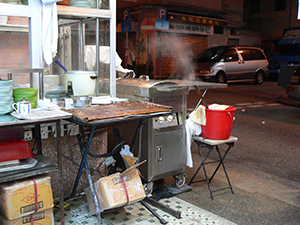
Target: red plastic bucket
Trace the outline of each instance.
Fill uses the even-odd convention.
[[[206,115],[206,126],[202,126],[202,136],[209,139],[222,140],[227,139],[230,137],[232,126],[234,115],[236,108],[229,106],[227,109],[223,110],[208,109],[208,108],[205,109]]]

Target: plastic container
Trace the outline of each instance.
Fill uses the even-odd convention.
[[[13,89],[13,94],[14,102],[17,102],[23,100],[25,97],[25,100],[30,101],[31,101],[31,107],[33,108],[37,108],[38,89],[36,88],[16,88],[18,89]]]
[[[70,95],[79,96],[91,96],[95,95],[97,76],[96,78],[96,73],[93,71],[69,71],[65,73],[65,87],[68,93],[70,94],[69,89],[72,89],[73,93],[73,94]]]
[[[29,146],[28,142],[15,138],[11,139],[0,140],[0,162],[15,160],[25,159],[34,157]]]
[[[209,109],[205,108],[206,116],[206,126],[202,126],[202,136],[209,139],[222,140],[228,139],[230,137],[232,126],[234,115],[236,108],[229,106],[227,109],[223,110]]]

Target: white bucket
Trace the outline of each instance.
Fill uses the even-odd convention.
[[[75,96],[93,96],[97,93],[95,93],[96,87],[96,81],[97,81],[96,77],[96,73],[93,71],[69,71],[65,73],[65,80],[64,78],[65,83],[66,91],[68,90],[68,83],[70,83],[72,87],[74,97]]]

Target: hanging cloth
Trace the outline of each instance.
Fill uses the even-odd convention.
[[[55,57],[57,52],[58,32],[58,27],[57,8],[56,3],[50,3],[52,4],[43,5],[43,19],[42,32],[43,38],[42,40],[43,56],[46,64],[49,65],[53,62],[53,58]]]

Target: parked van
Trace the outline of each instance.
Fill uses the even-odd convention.
[[[268,67],[268,61],[266,56],[260,48],[247,46],[219,46],[210,48],[209,48],[200,53],[193,61],[193,67],[188,76],[193,77],[197,80],[205,80],[214,81],[218,83],[223,83],[235,81],[253,81],[260,85],[269,74]]]
[[[285,28],[283,37],[280,40],[276,45],[270,54],[269,59],[270,66],[269,67],[269,72],[270,76],[272,76],[276,78],[278,78],[280,71],[280,67],[282,66],[293,65],[299,65],[300,63],[300,27],[295,27],[293,28],[286,29]]]

